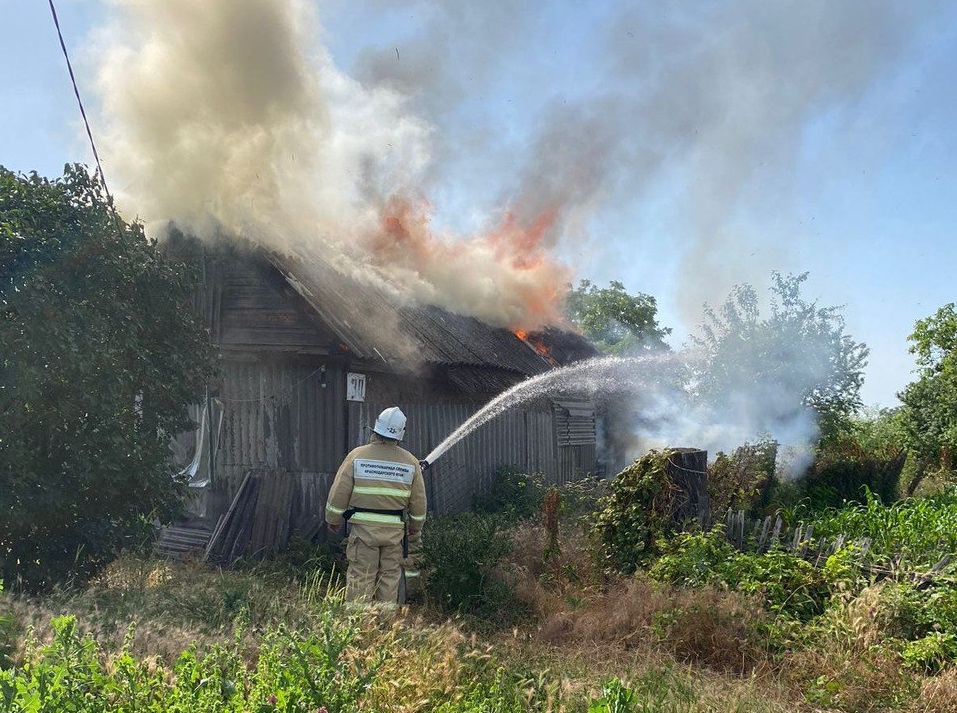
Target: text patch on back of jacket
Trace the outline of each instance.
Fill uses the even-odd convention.
[[[411,484],[414,476],[414,466],[409,464],[367,459],[355,459],[354,464],[354,478],[359,479],[366,479],[390,481]]]

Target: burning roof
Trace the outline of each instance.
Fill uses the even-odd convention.
[[[398,366],[425,363],[458,367],[457,376],[465,385],[475,375],[464,367],[495,367],[528,376],[544,372],[557,366],[596,355],[596,349],[579,335],[553,328],[530,333],[493,326],[474,317],[459,315],[436,306],[416,303],[391,286],[379,280],[367,279],[338,270],[321,259],[284,256],[274,252],[261,251],[265,258],[305,300],[355,357]]]

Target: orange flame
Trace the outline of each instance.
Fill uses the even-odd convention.
[[[548,256],[546,243],[557,222],[557,210],[548,209],[529,222],[521,221],[511,212],[505,214],[498,226],[488,232],[465,239],[438,237],[431,224],[431,206],[425,201],[393,196],[381,207],[379,231],[367,240],[374,262],[383,267],[399,267],[413,272],[418,280],[430,285],[435,292],[429,297],[457,311],[505,325],[522,324],[533,328],[563,323],[563,299],[570,280],[569,270]]]
[[[523,329],[512,329],[512,333],[525,343],[531,347],[541,356],[553,366],[559,366],[558,362],[552,357],[550,348],[545,343],[542,334],[533,334]]]

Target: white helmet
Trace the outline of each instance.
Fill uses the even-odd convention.
[[[403,412],[397,407],[389,407],[382,411],[378,417],[372,431],[385,438],[400,441],[404,438],[406,423],[407,419]]]

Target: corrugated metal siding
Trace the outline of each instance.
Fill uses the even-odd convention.
[[[224,406],[224,420],[216,473],[227,481],[228,490],[233,491],[248,468],[266,468],[297,472],[334,472],[345,452],[345,375],[341,367],[327,363],[324,377],[319,364],[306,365],[277,362],[253,362],[231,361],[226,364],[220,396]]]
[[[596,450],[594,445],[558,447],[556,443],[553,413],[547,412],[512,410],[477,429],[446,451],[426,473],[431,511],[442,513],[458,512],[469,508],[475,496],[490,491],[493,473],[503,466],[516,466],[534,473],[542,473],[550,484],[565,484],[594,469]],[[448,435],[478,409],[469,405],[425,405],[399,404],[408,417],[408,425],[403,447],[420,457],[424,457]],[[394,404],[354,403],[350,406],[350,448],[367,442],[376,417],[383,409]]]
[[[588,402],[578,401],[561,401],[554,404],[555,423],[558,446],[577,446],[594,445],[596,441],[596,417],[594,405]]]

